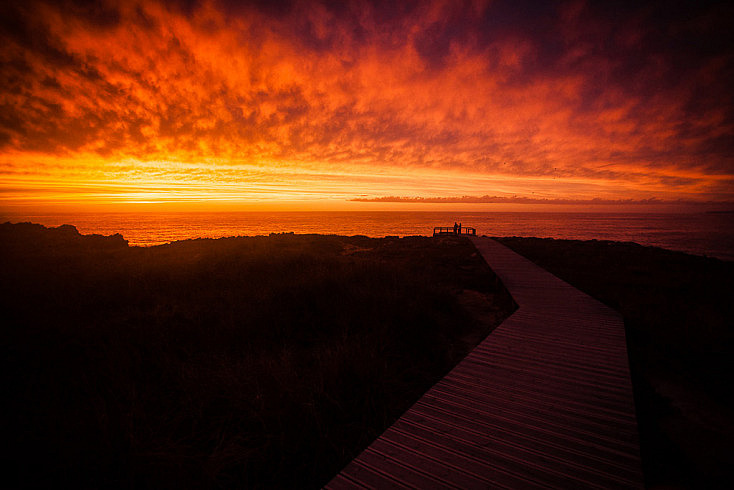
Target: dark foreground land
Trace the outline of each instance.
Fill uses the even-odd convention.
[[[684,488],[730,488],[734,479],[734,289],[734,263],[629,243],[601,241],[578,241],[511,237],[498,240],[573,285],[619,311],[624,316],[641,443],[643,468],[647,487]]]
[[[384,238],[295,235],[186,241],[150,248],[128,247],[122,237],[80,236],[72,226],[49,229],[31,223],[0,225],[0,292],[2,312],[2,370],[4,391],[3,442],[9,455],[4,461],[2,487],[87,488],[171,488],[316,487],[325,483],[462,358],[515,308],[513,301],[467,239]]]

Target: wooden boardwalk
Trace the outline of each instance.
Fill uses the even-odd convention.
[[[618,488],[643,487],[637,427],[622,318],[619,314],[491,239],[474,238],[475,245],[518,303],[519,309],[502,324],[326,486],[330,489],[415,487],[420,488]]]

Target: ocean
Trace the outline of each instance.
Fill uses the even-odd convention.
[[[734,213],[662,213],[656,214],[634,213],[470,212],[371,212],[228,212],[186,213],[176,212],[135,214],[122,212],[117,213],[43,214],[36,215],[5,213],[0,214],[0,220],[14,222],[29,221],[50,226],[72,224],[82,233],[114,234],[121,233],[132,245],[147,246],[163,244],[171,241],[202,237],[213,238],[236,236],[265,235],[284,232],[350,235],[364,235],[374,237],[420,235],[431,236],[434,226],[453,226],[455,221],[477,229],[478,235],[501,236],[549,237],[564,239],[628,241],[701,255],[711,256],[734,261]]]

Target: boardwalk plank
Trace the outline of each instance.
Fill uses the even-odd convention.
[[[642,487],[638,436],[623,322],[619,314],[498,243],[486,238],[473,238],[476,247],[513,296],[520,308],[491,334],[458,365],[328,484],[326,488],[388,488],[396,486],[482,488],[638,488]]]

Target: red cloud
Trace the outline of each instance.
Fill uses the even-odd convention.
[[[436,172],[521,178],[559,179],[558,198],[572,185],[605,183],[605,193],[636,199],[642,194],[665,196],[715,193],[715,198],[732,199],[734,104],[726,80],[731,80],[733,58],[716,10],[670,11],[658,22],[653,8],[608,13],[568,3],[538,11],[503,4],[429,2],[397,7],[348,3],[334,9],[317,2],[289,2],[281,9],[261,9],[208,2],[189,8],[174,8],[155,3],[112,2],[96,10],[42,3],[8,7],[0,52],[3,110],[0,119],[0,156],[6,164],[23,155],[36,155],[47,164],[55,158],[98,157],[98,171],[114,179],[117,162],[128,160],[195,163],[216,158],[221,168],[245,161],[274,169],[281,166],[331,174],[363,174],[366,165],[395,173]],[[380,195],[380,187],[372,183],[365,190]],[[192,179],[203,174],[190,168]]]

